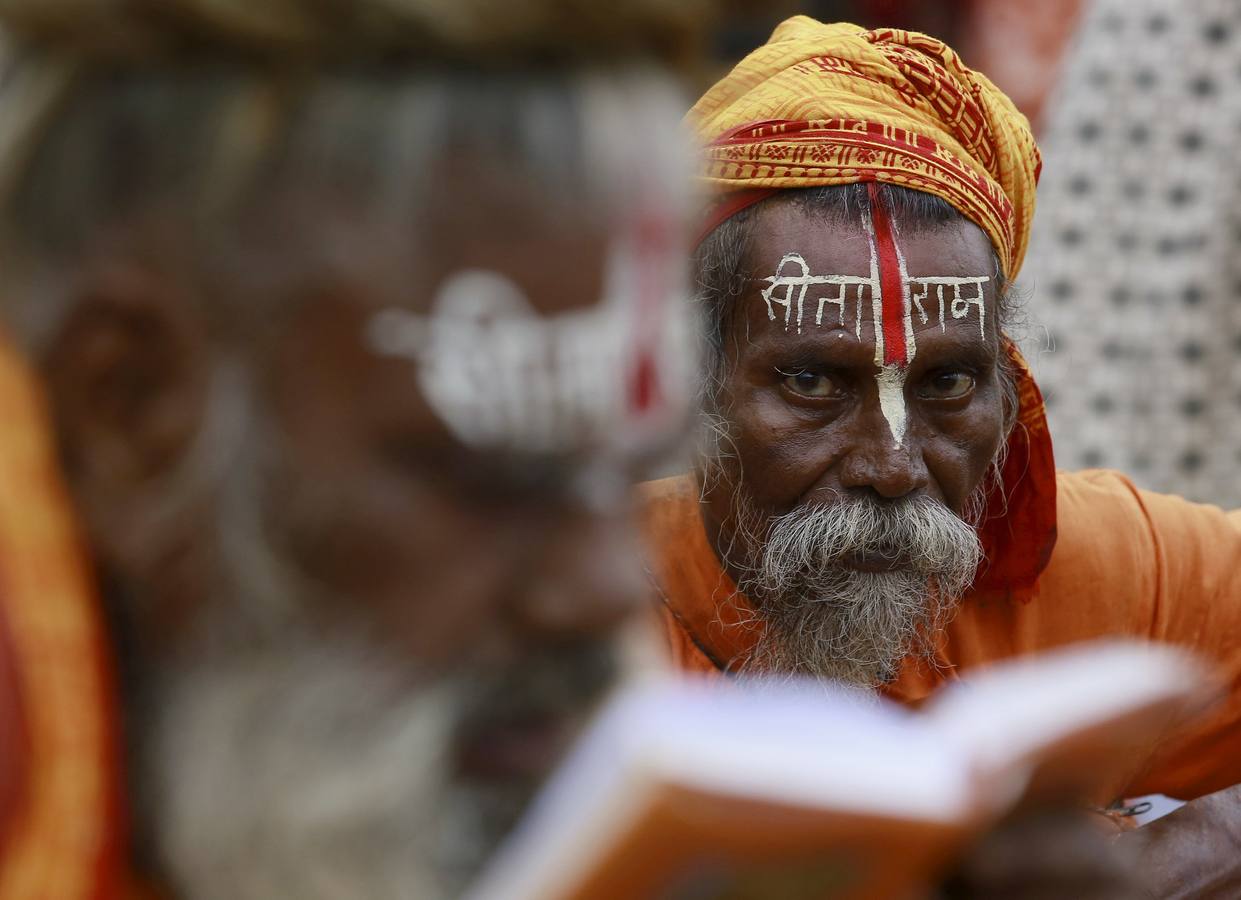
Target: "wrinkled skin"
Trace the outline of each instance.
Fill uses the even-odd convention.
[[[761,292],[787,252],[800,252],[814,274],[869,275],[869,245],[861,228],[819,222],[787,202],[768,206],[760,212],[747,262],[752,278],[739,298],[726,342],[726,373],[719,406],[732,428],[724,478],[708,480],[704,521],[718,551],[727,547],[735,528],[733,495],[740,485],[759,514],[768,518],[803,504],[831,504],[833,496],[861,492],[886,501],[925,494],[959,513],[982,480],[1003,439],[1004,413],[999,375],[993,280],[985,291],[986,337],[980,337],[977,315],[947,320],[943,331],[935,314],[925,324],[913,319],[917,353],[908,370],[904,394],[909,423],[902,445],[896,446],[879,404],[874,331],[868,302],[864,302],[861,336],[855,336],[852,310],[841,327],[830,305],[821,325],[806,321],[801,332],[770,319]],[[970,277],[989,274],[993,260],[984,234],[971,224],[901,234],[900,241],[910,275]]]
[[[1136,861],[1134,868],[1141,890],[1135,896],[1148,900],[1219,900],[1241,896],[1241,785],[1190,802],[1179,809],[1141,828],[1120,835],[1115,842]]]
[[[1017,811],[983,837],[967,854],[946,880],[935,900],[1129,900],[1138,895],[1139,878],[1132,868],[1137,858],[1112,843],[1111,823],[1094,813],[1056,808],[1036,808]]]
[[[1141,828],[1110,835],[1103,831],[1113,827],[1097,816],[1042,810],[1023,812],[1004,823],[975,846],[949,879],[940,900],[1058,900],[1065,897],[1102,900],[1230,900],[1241,894],[1241,786],[1197,799]]]

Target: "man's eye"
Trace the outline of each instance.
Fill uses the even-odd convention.
[[[975,385],[975,380],[973,376],[964,372],[955,371],[940,373],[929,379],[923,391],[923,395],[931,399],[957,399],[968,395],[973,389]]]
[[[829,376],[809,371],[790,372],[778,371],[782,378],[782,384],[797,395],[814,398],[830,398],[836,396],[840,393],[837,385]]]

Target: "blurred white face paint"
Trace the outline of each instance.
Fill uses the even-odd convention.
[[[521,289],[505,275],[485,269],[462,269],[442,282],[427,316],[394,307],[380,311],[368,324],[367,342],[379,354],[406,358],[418,364],[418,383],[426,399],[454,435],[467,446],[550,452],[600,444],[625,446],[655,439],[684,423],[696,361],[682,247],[672,238],[676,230],[657,219],[635,223],[610,248],[601,303],[547,316],[538,315]]]
[[[519,286],[501,272],[465,267],[442,281],[427,314],[394,307],[378,312],[368,324],[366,338],[374,352],[414,361],[423,397],[463,445],[548,453],[598,447],[623,451],[667,442],[686,426],[698,370],[696,320],[688,291],[688,257],[683,226],[691,206],[693,148],[679,123],[685,106],[681,93],[659,72],[640,70],[627,77],[585,75],[578,82],[581,155],[593,203],[616,225],[608,252],[602,294],[571,311],[543,316]]]

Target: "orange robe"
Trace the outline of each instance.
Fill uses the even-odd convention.
[[[1114,786],[1118,796],[1157,793],[1188,799],[1241,782],[1241,512],[1226,513],[1218,509],[1139,490],[1117,472],[1056,473],[1057,541],[1047,564],[1029,590],[978,589],[963,598],[959,612],[938,641],[935,666],[907,659],[897,680],[883,689],[889,698],[916,705],[946,681],[996,660],[1103,636],[1131,636],[1186,646],[1221,667],[1229,689],[1225,701],[1190,731],[1175,735],[1141,758],[1118,760]],[[716,673],[753,645],[754,633],[744,622],[747,607],[710,546],[701,521],[695,483],[685,476],[645,485],[645,525],[673,660],[683,669]]]
[[[110,649],[90,570],[61,480],[38,388],[5,339],[0,337],[0,518],[0,900],[115,900],[128,894],[126,834],[121,766],[121,739]]]

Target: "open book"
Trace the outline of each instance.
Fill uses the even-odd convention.
[[[975,835],[1030,797],[1083,797],[1109,782],[1117,758],[1129,758],[1201,708],[1210,693],[1203,671],[1183,653],[1164,647],[1109,640],[997,665],[941,692],[916,714],[883,701],[814,683],[764,682],[667,682],[635,687],[615,700],[569,758],[472,892],[469,900],[709,900],[716,898],[870,898],[901,896],[932,879]]]

